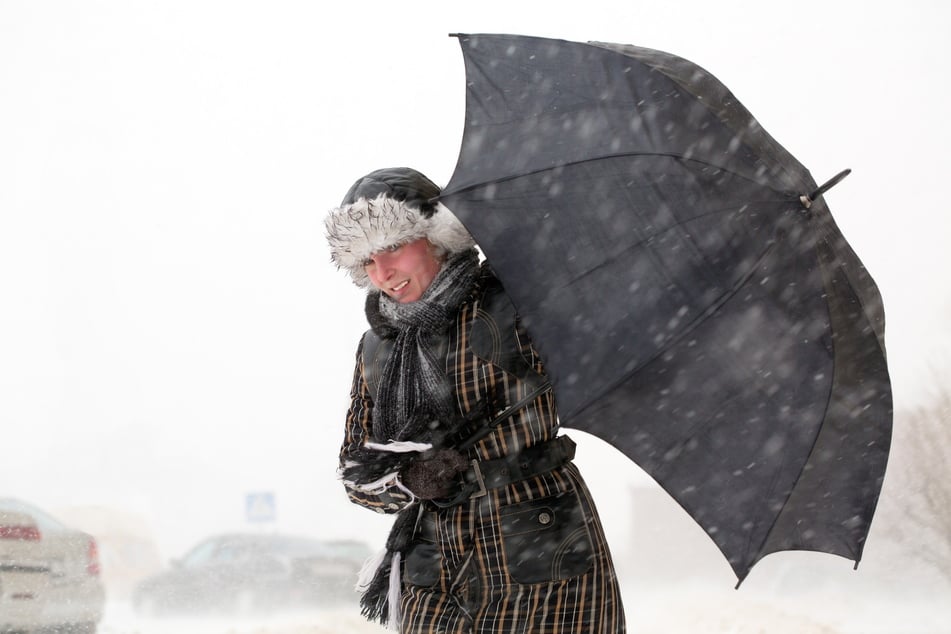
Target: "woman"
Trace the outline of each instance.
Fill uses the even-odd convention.
[[[332,261],[367,291],[366,312],[370,327],[359,344],[339,473],[353,502],[380,512],[397,514],[386,549],[362,577],[364,614],[406,632],[442,632],[620,633],[626,628],[613,564],[593,501],[573,462],[574,442],[559,435],[555,403],[538,356],[503,289],[487,264],[481,264],[472,238],[457,219],[436,200],[440,189],[422,174],[406,167],[376,171],[358,180],[325,222]]]

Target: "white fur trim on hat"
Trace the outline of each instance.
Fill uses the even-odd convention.
[[[474,240],[459,220],[439,202],[432,216],[427,218],[416,208],[382,194],[371,200],[361,198],[352,203],[331,210],[325,221],[326,237],[330,248],[331,260],[338,268],[347,271],[356,285],[366,289],[372,285],[364,267],[372,255],[391,247],[407,243],[425,237],[443,254],[456,254],[474,246]]]

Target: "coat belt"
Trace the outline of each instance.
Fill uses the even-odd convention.
[[[460,491],[453,497],[430,500],[437,506],[444,508],[451,507],[471,499],[486,495],[487,491],[547,473],[566,464],[574,458],[576,445],[572,439],[563,435],[527,448],[518,453],[489,460],[472,460],[468,469],[463,473]]]

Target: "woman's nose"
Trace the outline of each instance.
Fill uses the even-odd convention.
[[[390,255],[384,252],[373,256],[372,257],[378,276],[385,280],[394,274],[394,268],[392,264],[392,258],[388,257]]]

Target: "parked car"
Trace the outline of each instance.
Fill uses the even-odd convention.
[[[133,606],[139,615],[150,616],[213,614],[242,615],[278,612],[298,608],[315,607],[345,600],[357,600],[353,587],[360,569],[369,552],[366,546],[358,542],[328,542],[305,537],[271,534],[226,534],[211,537],[199,543],[178,560],[172,560],[170,569],[143,579],[133,590]]]
[[[100,565],[97,542],[92,536],[69,527],[37,507],[13,498],[0,498],[0,631],[31,631],[42,630],[69,633],[94,634],[102,617],[105,601],[105,592],[100,577]]]

